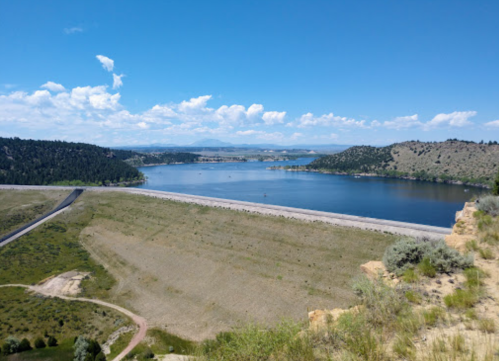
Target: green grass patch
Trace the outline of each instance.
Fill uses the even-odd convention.
[[[27,338],[33,347],[36,337],[43,337],[47,334],[61,340],[81,335],[91,338],[94,338],[103,343],[113,331],[123,326],[131,324],[130,320],[117,311],[96,304],[73,301],[68,301],[57,298],[49,298],[34,294],[26,293],[23,288],[0,288],[0,338],[1,342],[10,335],[17,337],[18,339]]]
[[[452,308],[463,309],[467,309],[472,307],[478,302],[479,298],[477,291],[473,289],[469,289],[463,290],[458,289],[452,294],[450,294],[444,297],[444,302],[447,307]]]
[[[487,273],[480,269],[476,267],[472,267],[467,269],[463,272],[466,278],[466,282],[465,283],[468,288],[474,288],[479,287],[483,285],[483,279],[487,277],[488,277]]]
[[[133,337],[135,333],[135,332],[131,331],[120,335],[116,341],[111,345],[110,349],[110,353],[111,354],[107,355],[107,360],[113,360],[129,343]]]
[[[495,259],[495,255],[493,251],[489,248],[484,248],[479,250],[479,255],[480,253],[481,258],[488,260]]]
[[[150,346],[152,351],[156,354],[165,354],[173,352],[177,354],[188,355],[192,354],[195,350],[196,344],[190,341],[186,340],[174,335],[170,334],[165,331],[158,329],[148,329],[147,336],[154,340]],[[173,351],[169,350],[173,349]]]
[[[408,268],[403,274],[402,276],[402,280],[407,283],[415,283],[419,281],[419,277],[416,271],[412,268]]]
[[[425,323],[426,326],[433,327],[437,325],[439,321],[444,321],[446,317],[446,313],[444,309],[440,307],[435,306],[425,310],[422,313]]]
[[[73,343],[74,345],[74,338],[66,339],[59,343],[59,345],[55,347],[48,347],[41,349],[34,349],[30,351],[27,351],[6,356],[5,360],[8,361],[66,361],[73,360],[74,356]]]
[[[421,273],[423,275],[431,278],[435,277],[437,272],[436,268],[432,265],[431,260],[429,257],[424,257],[422,261],[418,264],[418,269]]]

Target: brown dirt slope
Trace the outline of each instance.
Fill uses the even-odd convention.
[[[352,278],[359,274],[359,265],[367,260],[380,257],[387,245],[393,242],[395,237],[390,235],[281,218],[264,216],[162,200],[148,197],[115,193],[98,194],[90,192],[82,195],[76,204],[93,210],[93,218],[81,234],[81,241],[96,260],[105,266],[119,282],[110,292],[109,299],[144,316],[152,327],[158,327],[188,339],[202,340],[239,323],[251,320],[273,325],[283,317],[302,319],[306,317],[307,308],[347,307],[356,299],[350,288]]]

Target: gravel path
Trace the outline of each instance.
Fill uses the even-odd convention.
[[[446,228],[410,223],[386,220],[341,214],[287,207],[263,204],[184,194],[161,191],[149,190],[138,188],[104,187],[84,187],[86,191],[101,192],[121,192],[142,195],[186,203],[190,203],[212,207],[217,207],[266,215],[278,216],[297,219],[311,222],[318,221],[340,226],[351,227],[374,231],[385,232],[407,236],[416,237],[428,237],[434,239],[442,239],[447,235],[451,233],[451,228]],[[0,189],[30,189],[34,190],[67,189],[74,189],[70,187],[32,186],[4,185],[0,185]]]
[[[9,284],[7,285],[0,285],[0,287],[22,287],[49,297],[57,297],[65,300],[74,301],[87,302],[97,304],[114,309],[124,314],[129,317],[137,324],[139,328],[139,332],[134,335],[134,336],[128,345],[118,356],[113,359],[113,361],[119,361],[123,359],[127,354],[145,338],[147,330],[147,324],[145,319],[120,306],[103,301],[95,299],[81,298],[70,297],[57,294],[53,293],[44,292],[39,288],[35,286],[24,285],[20,284]]]

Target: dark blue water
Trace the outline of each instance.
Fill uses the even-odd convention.
[[[312,158],[304,158],[293,161],[171,165],[139,168],[148,178],[147,182],[139,187],[150,189],[277,205],[407,222],[446,227],[450,227],[454,221],[455,212],[463,208],[463,203],[475,195],[480,194],[483,190],[469,187],[469,192],[465,192],[466,187],[425,182],[400,180],[372,177],[355,178],[351,176],[342,176],[301,172],[289,172],[281,170],[267,170],[266,168],[275,165],[303,165],[310,162]]]

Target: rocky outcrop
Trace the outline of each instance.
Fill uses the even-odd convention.
[[[445,241],[449,246],[454,248],[458,250],[459,252],[464,253],[466,252],[466,244],[467,242],[476,238],[477,229],[476,220],[473,215],[477,210],[475,206],[475,202],[466,202],[463,210],[456,212],[456,216],[455,218],[456,222],[454,226],[451,234],[445,237]]]
[[[345,313],[349,312],[355,314],[360,312],[363,306],[356,306],[350,309],[343,309],[337,308],[330,310],[318,310],[312,311],[308,313],[309,321],[309,330],[315,332],[326,329],[337,321],[340,316]]]

